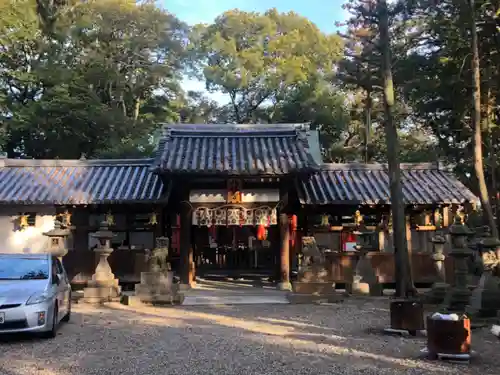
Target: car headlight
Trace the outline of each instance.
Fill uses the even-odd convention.
[[[52,297],[46,293],[35,293],[27,300],[26,305],[29,305],[42,303],[47,301]]]

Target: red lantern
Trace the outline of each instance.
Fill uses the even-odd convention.
[[[266,234],[266,230],[264,226],[262,225],[258,225],[257,230],[257,239],[260,241],[265,240]]]

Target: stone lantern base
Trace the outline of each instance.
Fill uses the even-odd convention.
[[[135,286],[135,295],[142,303],[161,304],[170,304],[181,303],[183,299],[183,295],[179,293],[179,285],[173,283],[173,272],[171,271],[163,272],[159,271],[141,272],[141,282]]]
[[[118,279],[114,279],[104,283],[100,281],[95,281],[93,280],[89,281],[88,286],[84,290],[84,295],[82,301],[86,303],[97,304],[111,301],[120,297],[121,292],[121,288],[118,284]]]
[[[121,290],[118,279],[116,279],[110,268],[107,258],[113,250],[110,248],[98,248],[94,250],[100,257],[99,263],[96,268],[95,272],[84,291],[83,302],[100,304],[99,303],[108,302],[120,296]]]

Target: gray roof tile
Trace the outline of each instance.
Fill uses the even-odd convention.
[[[82,204],[117,203],[146,203],[169,198],[164,189],[161,179],[150,171],[151,159],[131,160],[34,160],[2,159],[0,163],[0,204],[51,204],[62,205],[71,204],[78,205]]]
[[[164,130],[164,135],[159,144],[157,155],[153,167],[157,172],[172,173],[188,173],[242,175],[281,175],[290,173],[314,170],[319,169],[319,164],[313,155],[314,147],[318,148],[318,145],[311,145],[309,141],[309,126],[302,124],[232,125],[225,124],[215,125],[184,125],[167,126]]]
[[[321,171],[307,178],[299,179],[297,186],[300,202],[304,204],[317,205],[340,204],[390,204],[389,179],[386,166],[378,164],[324,164]],[[401,164],[401,172],[404,204],[458,204],[467,201],[478,201],[478,198],[453,175],[430,164]]]

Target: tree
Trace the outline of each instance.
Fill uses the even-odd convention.
[[[369,1],[363,4],[363,9],[359,8],[356,16],[338,25],[347,27],[347,33],[340,33],[344,41],[344,58],[340,61],[338,70],[337,79],[348,89],[360,92],[361,95],[356,95],[356,105],[359,113],[361,108],[364,113],[363,124],[364,161],[367,162],[371,161],[373,156],[372,148],[373,124],[373,111],[374,95],[377,87],[381,87],[380,76],[378,73],[381,59],[380,52],[377,47],[378,40],[378,31],[376,25],[371,20],[370,15],[373,11],[374,3]],[[353,2],[345,4],[344,8],[348,10],[353,10]],[[360,96],[364,96],[363,100]]]
[[[421,0],[413,3],[412,21],[419,34],[418,45],[400,57],[399,74],[407,79],[402,94],[412,110],[412,119],[428,124],[439,144],[440,158],[454,166],[455,172],[475,193],[484,197],[485,187],[480,187],[481,171],[483,171],[486,188],[491,193],[486,195],[489,201],[497,202],[498,187],[496,181],[499,170],[498,157],[500,134],[498,126],[500,97],[499,95],[500,61],[499,57],[500,35],[497,28],[499,3],[478,0],[475,6],[475,14],[474,30],[477,35],[477,54],[481,57],[478,62],[479,82],[475,83],[475,74],[472,68],[471,29],[471,10],[469,2]],[[477,122],[473,119],[474,113],[479,113],[482,140],[483,166],[479,167],[474,161],[479,150],[475,146],[476,126]],[[484,209],[485,222],[494,227],[488,209]],[[474,90],[479,96],[479,101],[473,101]]]
[[[9,140],[5,147],[10,156],[49,158],[55,157],[76,158],[83,153],[89,157],[116,152],[116,156],[123,156],[127,147],[134,155],[141,150],[149,154],[147,147],[149,136],[158,127],[158,123],[178,119],[177,109],[180,87],[179,83],[187,28],[174,17],[148,1],[139,3],[129,0],[112,0],[81,2],[23,0],[26,7],[20,13],[19,5],[3,4],[7,15],[0,23],[2,49],[0,57],[0,87],[5,99],[4,123]]]
[[[189,91],[184,99],[182,107],[179,112],[180,120],[183,123],[195,124],[210,123],[223,123],[227,122],[222,115],[223,109],[214,101],[209,99],[199,92]]]
[[[320,130],[320,138],[324,159],[328,161],[340,160],[344,161],[352,159],[349,155],[356,154],[358,150],[355,145],[356,131],[356,125],[350,117],[348,100],[344,94],[324,80],[312,79],[308,82],[291,89],[278,105],[267,109],[268,122],[289,123],[310,123],[312,127]]]
[[[391,202],[391,208],[393,220],[393,233],[396,262],[396,295],[400,297],[407,297],[415,292],[415,288],[413,284],[412,277],[405,226],[405,220],[399,160],[399,140],[397,126],[394,121],[393,110],[395,104],[392,71],[392,65],[389,30],[389,12],[386,0],[377,0],[378,20],[382,60],[381,69],[384,91],[383,99],[384,103],[385,121],[385,134],[386,138]]]
[[[195,55],[209,91],[220,91],[229,95],[235,122],[242,123],[256,121],[255,117],[261,108],[281,102],[288,92],[299,85],[318,75],[323,76],[330,74],[341,55],[341,41],[337,36],[324,34],[308,20],[294,13],[278,13],[274,8],[263,14],[236,10],[225,12],[210,25],[197,25],[192,36],[192,50]]]
[[[476,27],[476,13],[474,0],[468,0],[470,16],[471,40],[471,48],[472,56],[471,60],[473,81],[472,79],[473,101],[472,120],[474,135],[474,168],[478,181],[481,203],[492,232],[492,235],[498,239],[498,230],[493,213],[485,178],[483,160],[483,154],[482,150],[483,146],[482,138],[481,109],[480,67],[478,45],[478,39]]]
[[[404,103],[399,103],[401,113],[397,111],[393,74],[393,67],[395,63],[392,54],[394,37],[391,44],[391,32],[396,35],[403,35],[403,33],[393,33],[399,26],[397,16],[400,11],[398,3],[389,9],[386,0],[351,0],[345,5],[353,17],[347,22],[351,26],[350,33],[361,37],[356,39],[362,50],[355,55],[349,56],[345,64],[343,80],[348,84],[356,85],[361,89],[369,92],[370,96],[377,94],[376,90],[381,86],[381,96],[383,107],[383,117],[382,121],[384,129],[387,161],[389,172],[389,177],[395,258],[396,282],[396,295],[400,297],[407,297],[413,295],[416,291],[412,280],[411,269],[406,236],[405,221],[399,157],[400,147],[398,122],[402,122],[406,116]],[[361,58],[372,72],[367,75],[352,69],[354,63]],[[363,53],[368,44],[370,54]],[[371,113],[371,100],[369,100],[369,110]]]

